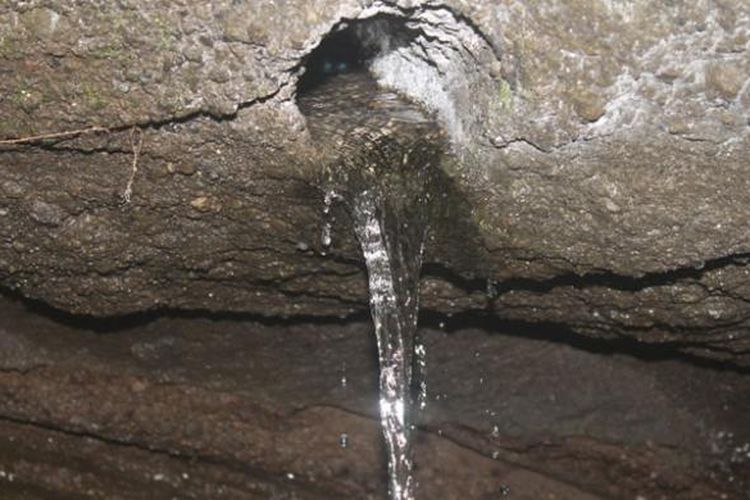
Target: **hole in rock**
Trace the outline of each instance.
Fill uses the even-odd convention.
[[[404,9],[391,6],[378,6],[379,12],[365,18],[339,21],[303,60],[304,72],[298,83],[297,92],[298,101],[333,77],[343,73],[361,71],[369,74],[383,87],[396,91],[400,95],[434,113],[447,134],[450,143],[460,148],[477,139],[485,120],[496,106],[494,98],[500,88],[508,88],[508,82],[495,76],[501,73],[500,52],[491,46],[481,31],[452,10],[443,6],[432,5]]]
[[[336,26],[304,60],[304,72],[298,84],[298,95],[303,96],[331,78],[342,74],[356,72],[367,72],[371,63],[377,58],[395,49],[409,44],[416,36],[415,32],[407,27],[406,20],[397,16],[387,15],[379,15],[368,19],[343,22]]]
[[[331,159],[320,166],[326,177],[326,213],[335,199],[346,204],[367,267],[371,309],[379,359],[379,396],[380,418],[387,450],[389,490],[391,500],[410,500],[414,499],[413,451],[411,433],[412,396],[412,368],[422,366],[420,359],[415,356],[418,307],[418,284],[427,227],[431,220],[431,207],[439,177],[439,164],[444,142],[438,125],[427,112],[401,96],[377,86],[364,70],[374,60],[407,43],[410,35],[403,22],[394,18],[379,16],[368,20],[342,26],[325,39],[307,61],[307,78],[301,81],[300,108],[307,117],[311,135]],[[324,246],[330,247],[330,230],[324,230]]]

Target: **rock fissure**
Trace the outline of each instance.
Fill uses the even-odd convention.
[[[202,457],[195,455],[188,455],[172,450],[162,449],[154,447],[150,444],[146,444],[135,441],[118,439],[102,434],[89,431],[60,426],[52,423],[48,423],[6,415],[0,415],[0,421],[38,428],[59,433],[76,438],[87,438],[96,440],[110,445],[131,447],[152,453],[168,455],[174,458],[178,458],[186,460],[209,461]]]
[[[77,439],[91,439],[110,446],[136,449],[151,454],[166,456],[193,465],[217,466],[232,471],[240,471],[245,474],[249,474],[253,476],[267,478],[271,476],[280,476],[277,480],[281,481],[281,473],[277,471],[269,471],[250,463],[227,456],[214,456],[201,454],[190,451],[177,449],[176,447],[164,448],[155,446],[153,442],[147,440],[142,442],[137,440],[116,438],[105,434],[61,426],[51,423],[47,423],[4,415],[0,415],[0,422],[4,422],[49,431]],[[304,476],[296,480],[303,486],[306,482]],[[314,489],[314,485],[309,486]]]
[[[97,135],[114,135],[122,133],[128,133],[134,129],[144,130],[149,129],[158,131],[162,128],[190,122],[202,118],[207,118],[215,122],[233,121],[240,111],[258,105],[267,103],[276,99],[290,83],[286,82],[281,84],[277,89],[270,93],[247,101],[240,101],[233,112],[225,114],[219,114],[209,111],[199,110],[180,116],[171,116],[158,119],[128,124],[105,127],[98,125],[72,132],[58,131],[26,137],[20,137],[0,140],[0,154],[12,152],[24,148],[40,148],[52,152],[75,152],[79,154],[93,154],[102,152],[111,153],[123,153],[132,154],[132,151],[125,149],[113,149],[106,146],[98,148],[74,147],[60,148],[53,145],[54,143],[78,140],[86,140]]]
[[[523,278],[501,279],[495,280],[489,277],[468,277],[445,264],[427,261],[424,266],[424,276],[438,278],[468,293],[485,292],[493,300],[511,292],[525,291],[543,294],[559,288],[570,288],[581,289],[601,287],[619,291],[640,292],[653,288],[685,283],[698,286],[706,290],[706,295],[717,294],[748,302],[750,298],[716,285],[703,283],[702,279],[713,272],[735,267],[746,268],[750,258],[750,253],[741,252],[711,259],[696,264],[671,270],[648,272],[638,276],[625,275],[603,270],[583,274],[567,273],[544,279]],[[349,264],[353,261],[339,258],[339,262]]]
[[[32,374],[37,371],[42,370],[50,366],[48,364],[41,363],[37,364],[33,364],[29,366],[22,367],[4,366],[0,366],[0,374],[15,374],[23,376]]]

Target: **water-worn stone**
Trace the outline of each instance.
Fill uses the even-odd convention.
[[[366,282],[350,226],[343,215],[334,229],[334,247],[324,254],[320,242],[322,195],[319,180],[325,154],[312,138],[295,96],[305,62],[327,33],[352,25],[376,77],[434,112],[445,128],[454,153],[439,165],[454,191],[428,245],[423,307],[444,312],[493,309],[503,319],[562,324],[584,335],[667,343],[682,350],[743,365],[750,365],[750,295],[747,208],[750,204],[748,80],[750,76],[750,6],[742,0],[719,2],[492,1],[298,0],[283,3],[222,1],[186,6],[181,2],[132,0],[112,3],[10,0],[0,7],[0,140],[84,129],[82,134],[0,146],[0,283],[69,311],[105,316],[159,308],[243,311],[271,315],[347,315],[366,309]],[[361,101],[330,99],[355,115]],[[133,174],[132,202],[121,201]]]
[[[371,326],[366,322],[262,325],[251,318],[186,317],[134,318],[129,321],[93,321],[56,314],[57,322],[41,314],[46,310],[0,299],[0,490],[4,498],[174,498],[384,498],[386,490],[385,460],[378,422],[376,358]],[[578,339],[578,346],[563,345],[542,330],[519,331],[513,326],[496,335],[463,326],[459,317],[439,329],[439,322],[426,322],[428,394],[426,409],[416,416],[415,453],[418,498],[497,499],[505,492],[514,500],[671,498],[731,500],[747,498],[750,467],[749,378],[745,374],[676,359],[666,350],[659,357],[634,345],[614,355],[606,350],[607,344]]]

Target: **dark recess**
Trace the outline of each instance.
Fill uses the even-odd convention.
[[[305,71],[298,84],[298,94],[303,94],[313,89],[330,78],[342,73],[361,71],[366,71],[371,60],[380,53],[408,44],[415,36],[415,32],[407,27],[405,18],[389,15],[379,15],[368,19],[340,22],[303,61]]]
[[[314,88],[336,74],[353,71],[364,71],[366,67],[366,62],[373,54],[368,55],[354,29],[349,26],[329,34],[321,43],[306,59],[304,63],[305,72],[299,82],[298,92],[302,94]]]
[[[721,361],[704,358],[687,353],[683,349],[690,346],[677,343],[645,344],[632,339],[600,339],[588,337],[577,333],[564,324],[545,322],[507,320],[489,310],[472,310],[457,314],[446,315],[437,311],[423,310],[419,316],[419,329],[443,330],[450,333],[468,329],[482,330],[491,335],[503,335],[536,339],[564,344],[580,350],[603,355],[627,355],[644,361],[657,362],[671,360],[686,362],[693,365],[716,370],[746,374],[750,373],[750,368]],[[112,316],[100,317],[73,314],[56,308],[44,302],[27,298],[16,292],[0,286],[0,300],[7,300],[23,304],[29,313],[43,317],[65,326],[102,335],[109,335],[145,326],[162,318],[205,319],[219,321],[256,322],[267,326],[284,327],[306,323],[323,327],[327,325],[342,325],[360,322],[369,323],[370,318],[366,305],[362,303],[362,309],[346,317],[308,316],[302,315],[283,318],[265,316],[251,313],[164,309]]]

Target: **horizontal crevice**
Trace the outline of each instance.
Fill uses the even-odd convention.
[[[555,289],[567,287],[580,289],[598,287],[629,292],[639,292],[649,288],[673,285],[686,280],[698,281],[707,273],[734,265],[745,266],[750,262],[750,252],[742,252],[704,261],[699,265],[646,273],[640,276],[630,276],[608,271],[591,272],[585,274],[565,273],[547,279],[517,278],[496,281],[489,278],[466,277],[454,271],[444,264],[434,263],[424,263],[423,276],[435,277],[446,281],[468,293],[482,291],[487,292],[490,287],[489,295],[496,298],[513,291],[526,291],[538,293],[545,293]]]
[[[83,439],[91,439],[112,447],[129,448],[181,461],[192,466],[199,464],[221,468],[266,482],[280,484],[285,481],[279,475],[248,463],[226,458],[210,456],[198,453],[188,453],[172,449],[168,449],[138,442],[134,440],[127,440],[119,439],[97,433],[72,429],[58,425],[5,415],[0,415],[0,422],[33,428],[39,430],[56,433],[72,438]],[[295,479],[296,485],[305,487],[305,489],[322,491],[320,487],[306,481],[301,474],[301,478]]]
[[[12,374],[24,376],[32,373],[49,367],[50,365],[46,363],[39,364],[34,364],[34,365],[22,368],[18,367],[12,367],[0,366],[0,374]]]
[[[270,316],[252,313],[228,311],[213,311],[205,309],[190,309],[162,308],[119,315],[99,316],[72,313],[55,307],[43,301],[28,298],[15,291],[0,287],[0,296],[13,301],[22,303],[29,313],[41,316],[68,327],[103,334],[114,334],[147,325],[161,319],[200,319],[218,321],[252,322],[271,327],[283,327],[301,324],[320,325],[340,325],[369,320],[369,314],[364,303],[351,303],[362,306],[362,310],[345,316],[309,315]]]
[[[704,343],[671,341],[655,343],[648,343],[624,337],[608,338],[597,338],[584,335],[565,324],[545,321],[541,322],[504,319],[488,310],[475,310],[449,315],[431,311],[423,311],[419,320],[421,328],[439,329],[450,333],[470,329],[481,330],[489,334],[543,341],[566,345],[575,349],[604,356],[624,355],[646,362],[661,362],[672,361],[681,362],[707,369],[745,374],[750,374],[750,367],[703,357],[687,352],[686,349],[707,347]]]
[[[268,94],[238,104],[236,111],[225,115],[221,115],[202,109],[191,111],[183,115],[165,117],[164,119],[144,121],[107,127],[98,126],[96,130],[86,134],[86,129],[82,129],[80,133],[57,137],[44,137],[41,133],[38,139],[14,143],[0,143],[0,153],[11,153],[30,148],[43,149],[49,151],[61,150],[75,152],[80,154],[101,152],[122,153],[133,153],[119,149],[98,148],[77,146],[61,148],[56,145],[72,141],[90,139],[100,136],[107,136],[119,133],[129,133],[133,128],[158,130],[164,127],[186,123],[199,118],[206,118],[218,122],[230,121],[235,119],[240,110],[270,101],[279,95],[289,83],[281,83],[278,88]],[[55,133],[64,133],[67,131],[55,131]]]
[[[524,321],[503,318],[490,309],[476,309],[448,315],[438,311],[423,309],[419,318],[420,329],[442,330],[450,333],[471,329],[480,330],[493,335],[500,335],[544,341],[567,345],[575,349],[606,356],[623,355],[649,362],[677,361],[712,370],[750,374],[750,367],[703,357],[687,351],[693,349],[715,350],[709,343],[669,341],[656,343],[648,343],[608,333],[606,338],[599,338],[583,335],[567,324],[547,321]],[[63,311],[43,302],[26,298],[15,292],[0,289],[0,294],[12,300],[22,302],[30,313],[37,314],[68,327],[101,334],[115,334],[147,325],[161,319],[175,319],[250,322],[272,327],[287,327],[303,324],[325,326],[370,322],[370,317],[366,303],[361,303],[356,311],[346,316],[328,316],[294,315],[283,317],[226,311],[163,309],[117,316],[101,317],[78,315]]]
[[[197,455],[190,454],[188,455],[172,450],[167,450],[141,444],[137,442],[117,439],[85,431],[74,430],[56,425],[5,415],[0,415],[0,422],[4,422],[58,433],[75,438],[85,438],[92,439],[113,446],[133,448],[139,450],[166,456],[190,462],[203,462],[210,463],[214,465],[227,465],[213,461],[207,460]]]

